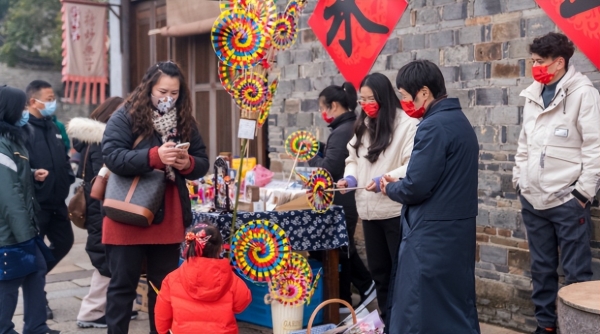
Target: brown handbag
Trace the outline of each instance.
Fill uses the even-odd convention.
[[[104,201],[108,179],[110,174],[110,172],[104,164],[99,174],[91,180],[91,184],[92,184],[91,188],[90,197],[99,201]],[[133,149],[142,141],[143,137],[139,136],[133,144],[132,149]],[[103,173],[104,168],[107,170]]]
[[[164,170],[154,170],[150,172],[132,177],[126,176],[122,176],[112,173],[108,179],[104,198],[103,207],[105,213],[107,217],[117,222],[130,225],[145,227],[150,226],[154,220],[154,216],[163,205],[166,186]],[[139,143],[136,139],[135,147]]]
[[[86,210],[87,206],[85,194],[85,175],[87,159],[88,159],[90,146],[88,145],[84,158],[82,174],[82,181],[79,186],[76,187],[74,195],[69,202],[68,207],[69,217],[75,226],[82,229],[85,229],[86,217]]]

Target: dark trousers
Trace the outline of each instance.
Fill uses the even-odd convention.
[[[24,307],[24,323],[23,334],[37,334],[46,333],[50,330],[46,324],[46,305],[44,301],[44,297],[45,277],[47,270],[46,262],[40,250],[37,248],[35,261],[38,270],[24,277],[12,280],[4,281],[0,280],[0,334],[16,334],[12,320],[17,305],[19,292],[19,287],[22,286]]]
[[[352,304],[352,297],[351,284],[355,286],[361,294],[361,296],[365,294],[371,285],[372,281],[371,275],[357,252],[354,237],[355,232],[358,220],[358,214],[355,207],[353,208],[344,207],[347,231],[349,240],[349,246],[342,249],[340,253],[340,267],[341,267],[339,284],[340,298]]]
[[[386,320],[389,286],[394,262],[397,257],[401,237],[400,216],[383,220],[363,220],[363,226],[368,265],[376,287],[378,304],[381,314],[382,319]]]
[[[136,297],[136,290],[142,270],[142,264],[145,258],[147,265],[147,279],[151,282],[160,290],[164,278],[178,267],[179,259],[179,244],[170,244],[166,245],[133,245],[129,246],[111,245],[106,245],[107,258],[111,274],[111,278],[107,294],[106,320],[108,327],[107,334],[123,334],[128,333],[133,302]],[[153,289],[148,288],[148,305],[150,328],[151,333],[156,333],[154,318],[154,309],[157,296]]]
[[[74,243],[74,235],[70,220],[68,216],[68,210],[66,205],[62,204],[51,208],[43,207],[38,213],[37,218],[37,222],[41,238],[47,237],[51,244],[50,249],[54,257],[55,261],[48,263],[48,273],[68,254]]]
[[[558,288],[559,247],[560,249],[560,258],[565,276],[566,284],[587,281],[592,279],[590,239],[590,229],[591,220],[589,203],[584,209],[575,198],[557,207],[545,210],[535,210],[530,203],[521,196],[523,222],[526,227],[531,259],[531,273],[533,285],[532,299],[535,306],[535,315],[540,327],[555,327],[557,318],[556,313],[556,300]]]

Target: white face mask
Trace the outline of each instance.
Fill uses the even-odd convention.
[[[164,98],[158,98],[152,95],[151,96],[152,103],[156,109],[162,113],[165,113],[174,108],[177,100],[170,96],[162,97]]]

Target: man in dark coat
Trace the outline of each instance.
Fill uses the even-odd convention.
[[[49,273],[69,252],[74,242],[74,236],[65,201],[68,196],[71,184],[76,180],[59,130],[52,119],[56,106],[56,97],[50,84],[44,81],[36,80],[29,84],[26,90],[27,98],[27,108],[30,114],[29,121],[32,130],[26,146],[30,154],[29,158],[32,170],[45,169],[49,173],[43,182],[34,182],[36,196],[41,208],[38,214],[37,221],[41,237],[47,237],[51,244],[51,251],[56,261],[47,264]],[[53,318],[52,312],[48,306],[48,320]]]
[[[476,306],[474,268],[476,244],[476,217],[478,210],[478,142],[472,127],[462,111],[458,99],[446,98],[446,91],[443,75],[437,66],[429,61],[418,60],[405,65],[398,73],[397,86],[402,96],[402,107],[408,115],[422,119],[415,136],[414,146],[405,179],[393,180],[386,176],[382,182],[382,187],[390,198],[403,204],[402,217],[402,236],[393,291],[388,333],[399,334],[459,333],[471,334],[480,332]]]

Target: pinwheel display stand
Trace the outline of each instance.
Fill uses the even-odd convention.
[[[342,207],[332,206],[326,213],[317,213],[311,210],[305,210],[257,212],[240,212],[237,217],[235,226],[237,230],[247,223],[259,220],[267,220],[280,226],[285,232],[290,241],[290,245],[293,251],[324,251],[322,284],[320,283],[315,295],[319,294],[319,288],[323,289],[322,295],[324,300],[339,297],[339,275],[338,271],[339,259],[339,247],[348,246],[348,238],[344,213]],[[193,225],[200,222],[209,222],[219,228],[224,240],[229,240],[233,218],[231,213],[207,213],[193,210]],[[325,309],[323,321],[330,323],[339,323],[339,305],[330,305]],[[309,306],[317,306],[319,301],[315,298]],[[307,310],[308,316],[313,311]]]

